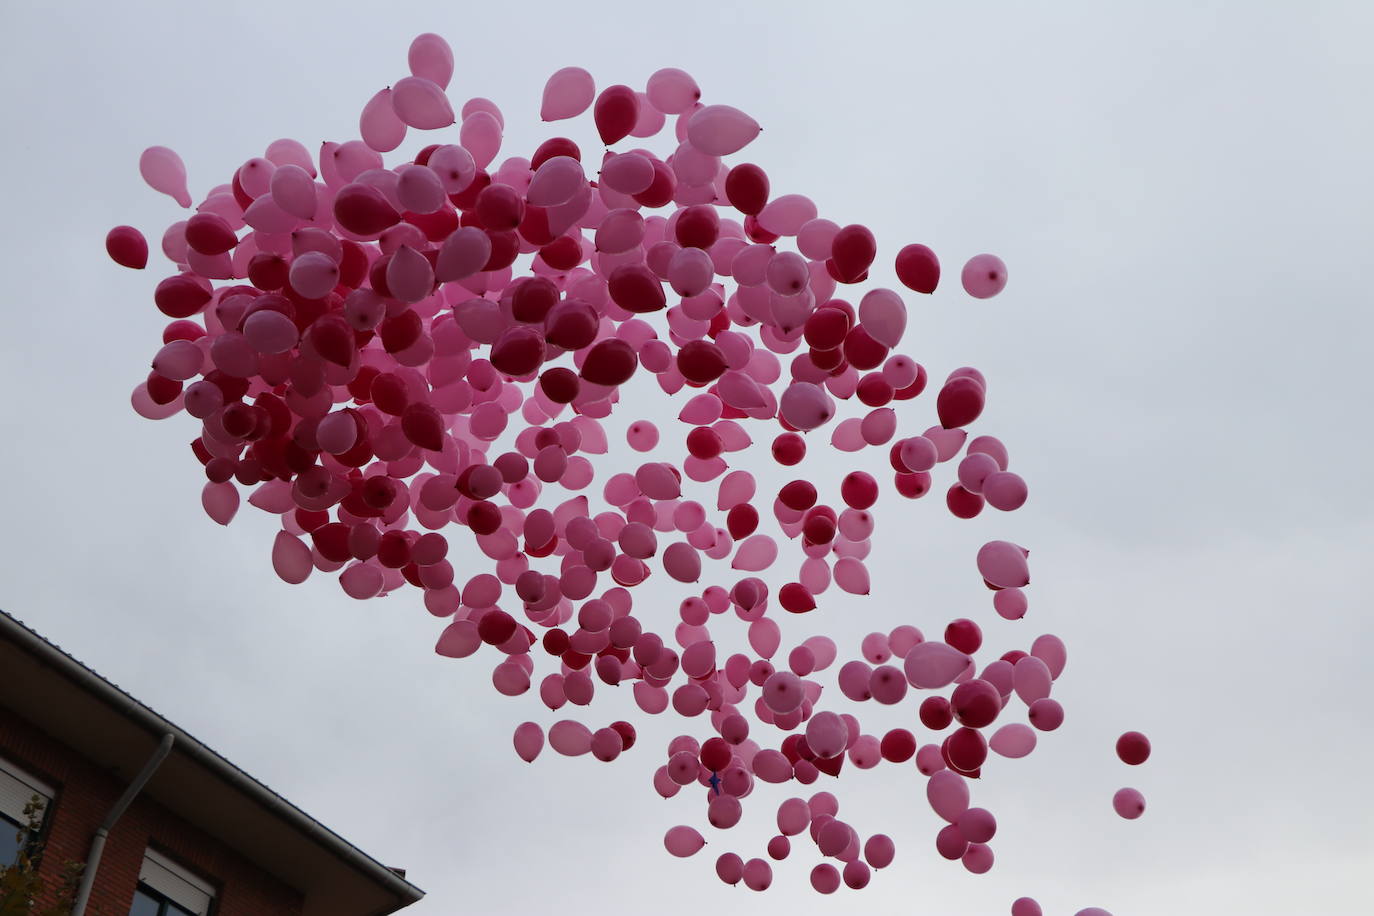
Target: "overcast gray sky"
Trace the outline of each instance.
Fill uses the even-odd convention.
[[[1118,915],[1374,913],[1370,621],[1371,488],[1369,251],[1374,232],[1371,5],[1357,2],[548,4],[290,2],[53,4],[6,3],[3,265],[9,301],[0,348],[7,523],[0,530],[0,604],[429,892],[416,913],[753,911],[1003,913],[1024,893],[1059,915],[1097,904]],[[490,652],[456,662],[432,654],[440,628],[413,590],[358,604],[324,574],[291,588],[274,576],[268,556],[277,520],[247,507],[227,530],[200,510],[201,470],[186,447],[198,426],[185,416],[154,424],[132,414],[127,400],[160,342],[151,288],[166,269],[155,242],[182,210],[138,179],[139,151],[163,143],[183,155],[196,199],[276,138],[349,140],[370,94],[404,75],[407,43],[422,30],[446,35],[459,57],[450,97],[489,96],[507,116],[505,155],[523,155],[566,128],[538,122],[540,88],[556,68],[584,65],[604,84],[640,85],[661,65],[688,69],[711,101],[743,107],[765,127],[744,157],[769,169],[775,191],[809,193],[828,219],[869,224],[881,244],[874,283],[893,284],[891,257],[907,241],[931,244],[947,268],[939,293],[916,298],[904,348],[939,378],[967,364],[987,373],[990,403],[976,430],[1002,436],[1032,492],[1024,510],[957,522],[937,500],[879,503],[871,598],[831,601],[804,621],[784,620],[785,645],[825,631],[852,657],[863,634],[908,622],[936,632],[957,615],[979,619],[998,653],[1054,631],[1069,643],[1070,666],[1056,688],[1069,718],[1029,759],[995,764],[974,797],[1000,817],[994,871],[978,878],[936,856],[922,778],[907,767],[845,773],[841,812],[862,832],[889,831],[899,856],[862,894],[813,895],[805,877],[818,857],[798,848],[763,896],[718,883],[711,864],[722,850],[761,856],[781,792],[762,786],[728,835],[706,829],[695,791],[663,802],[648,782],[672,734],[704,734],[702,721],[643,721],[624,691],[603,690],[586,721],[634,718],[641,742],[613,765],[546,755],[526,767],[509,747],[517,722],[554,720],[534,695],[505,699],[490,689]],[[1001,536],[1032,549],[1031,613],[1016,624],[996,618],[971,566],[976,545]],[[1004,257],[1011,281],[1002,296],[979,303],[958,290],[957,266],[982,250]],[[126,272],[104,258],[103,233],[120,222],[139,226],[154,244],[154,271]],[[829,455],[815,442],[805,470],[828,487],[853,464],[881,469],[885,454]],[[685,862],[662,852],[662,831],[677,822],[701,825],[711,845]],[[1151,734],[1156,755],[1140,769],[1117,763],[1111,744],[1128,727]],[[679,409],[651,393],[627,397],[610,424],[619,444],[626,421]],[[1150,809],[1135,823],[1111,813],[1111,793],[1125,784],[1144,790]],[[638,612],[672,621],[680,594],[655,585]],[[901,425],[913,435],[935,421],[931,396],[906,404]],[[889,716],[862,710],[871,731],[915,720],[912,704]],[[478,572],[483,558],[457,537],[460,576]],[[569,128],[586,151],[600,149],[586,117]]]

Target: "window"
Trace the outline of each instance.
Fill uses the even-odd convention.
[[[196,916],[193,912],[178,905],[163,895],[141,883],[135,894],[133,905],[130,912],[130,916]]]
[[[6,760],[0,757],[0,868],[12,865],[18,858],[20,852],[32,838],[28,829],[30,818],[26,810],[36,795],[43,807],[36,818],[41,826],[55,793],[52,787]]]
[[[214,887],[207,881],[152,849],[147,849],[145,856],[130,916],[204,916],[209,913],[214,894]]]

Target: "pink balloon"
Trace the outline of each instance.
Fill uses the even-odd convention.
[[[592,733],[584,724],[571,720],[559,720],[548,731],[549,744],[558,753],[567,756],[579,756],[590,752]]]
[[[964,266],[961,279],[966,292],[975,298],[986,299],[996,295],[1004,289],[1007,281],[1007,273],[1006,266],[999,257],[989,254],[980,254],[970,259]]]
[[[398,115],[393,102],[393,90],[385,87],[375,95],[364,107],[360,117],[360,135],[368,147],[379,152],[388,152],[397,148],[404,140],[407,130],[407,124]]]
[[[408,50],[408,62],[411,75],[429,80],[441,89],[447,89],[454,70],[454,58],[450,46],[441,36],[431,33],[425,33],[415,37]]]
[[[967,655],[941,642],[922,642],[913,647],[904,660],[904,671],[912,686],[924,689],[934,689],[946,686],[968,667],[970,660]]]
[[[591,73],[579,67],[566,67],[555,72],[548,80],[543,90],[540,116],[543,121],[554,121],[576,117],[590,108],[595,97],[595,84]]]
[[[955,823],[969,806],[969,788],[964,778],[945,768],[933,774],[927,784],[927,799],[936,814],[951,824]]]
[[[531,722],[524,722],[516,728],[513,739],[516,752],[521,759],[528,763],[535,760],[544,746],[544,731],[538,724]]]
[[[1138,790],[1131,788],[1122,788],[1115,793],[1113,799],[1113,808],[1119,816],[1125,819],[1135,819],[1141,816],[1145,809],[1145,801],[1143,796]]]
[[[530,205],[542,207],[555,207],[567,203],[585,186],[586,179],[580,161],[568,156],[555,156],[543,162],[535,172],[526,193],[526,199]]]
[[[434,130],[449,126],[455,122],[454,112],[442,88],[430,79],[411,75],[396,82],[391,90],[391,102],[397,118],[406,125],[424,130]]]
[[[695,148],[710,156],[726,156],[737,152],[753,140],[761,130],[758,123],[740,110],[725,105],[711,105],[697,111],[688,119],[687,138]]]
[[[1043,916],[1043,912],[1039,904],[1034,899],[1027,897],[1021,897],[1014,901],[1011,907],[1011,916]]]
[[[1010,723],[998,729],[989,740],[989,747],[996,753],[1007,758],[1018,758],[1026,756],[1034,750],[1037,739],[1033,729],[1021,723]]]
[[[704,838],[696,829],[683,825],[679,825],[669,829],[664,838],[664,845],[668,852],[674,856],[683,858],[692,856],[707,844]]]
[[[172,197],[183,207],[190,207],[192,202],[187,187],[187,176],[184,164],[179,156],[169,148],[160,146],[148,147],[141,155],[139,166],[144,181],[153,189]]]
[[[1025,550],[1007,541],[990,541],[980,549],[977,556],[978,569],[983,578],[995,586],[1003,588],[1023,587],[1029,583],[1029,576]]]

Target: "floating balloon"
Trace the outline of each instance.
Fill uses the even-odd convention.
[[[641,91],[568,66],[548,78],[539,104],[545,122],[587,115],[608,147],[598,156],[553,136],[534,149],[503,151],[506,116],[487,98],[450,101],[454,52],[439,35],[420,34],[408,48],[407,68],[357,109],[359,138],[322,144],[316,157],[295,140],[278,140],[224,177],[185,219],[158,236],[171,266],[152,291],[154,306],[169,319],[131,397],[134,410],[150,420],[186,413],[201,471],[205,512],[220,525],[235,519],[246,486],[248,503],[281,519],[269,555],[274,572],[298,585],[316,572],[337,575],[345,595],[362,601],[413,588],[442,621],[433,650],[447,659],[486,654],[494,690],[550,709],[588,709],[626,683],[643,714],[681,716],[693,731],[671,741],[648,767],[652,792],[691,806],[714,830],[741,824],[766,787],[841,778],[845,770],[911,764],[945,827],[934,837],[937,854],[982,874],[993,866],[991,813],[971,804],[990,750],[995,764],[1032,753],[1064,721],[1051,692],[1068,659],[1063,641],[1043,634],[1026,646],[985,647],[985,631],[972,618],[952,621],[937,641],[891,618],[846,652],[823,634],[799,641],[794,615],[823,626],[869,592],[889,593],[892,571],[879,565],[884,548],[912,552],[905,516],[889,517],[888,484],[904,499],[918,500],[938,485],[946,499],[903,504],[903,512],[948,512],[992,524],[984,507],[1013,512],[1028,500],[1001,440],[969,430],[983,423],[989,380],[973,367],[955,368],[917,424],[927,369],[900,351],[909,319],[903,293],[863,287],[879,254],[878,239],[864,226],[827,218],[801,193],[774,195],[764,169],[733,161],[760,134],[754,118],[727,104],[705,104],[692,76],[674,67],[656,70]],[[820,893],[864,888],[891,865],[895,846],[839,820],[839,801],[830,791],[781,802],[768,859],[790,859],[804,835],[836,864],[822,863],[808,873]],[[634,724],[557,720],[515,726],[512,744],[522,761],[534,762],[545,745],[590,767],[640,757]],[[1028,613],[1028,550],[1006,540],[987,541],[976,553],[994,612],[1008,622]],[[831,710],[831,686],[853,703],[915,704],[923,727],[940,736],[923,746],[907,728],[866,733],[857,717]],[[142,154],[140,173],[154,189],[191,208],[186,169],[165,147]],[[939,286],[940,260],[924,245],[907,245],[895,257],[904,288],[931,294]],[[717,877],[765,891],[775,878],[767,859],[727,852],[715,859]],[[980,299],[1000,292],[1007,266],[989,254],[970,259],[962,275],[965,291]],[[146,268],[149,245],[137,228],[118,226],[105,244],[117,264]],[[387,162],[412,131],[459,126],[452,139]],[[844,476],[836,482],[805,463],[810,445],[846,455]],[[663,839],[669,854],[687,858],[705,838],[690,824],[671,828]],[[747,647],[726,656],[717,620],[747,623]],[[1145,737],[1131,731],[1117,741],[1118,756],[1137,765],[1150,754]],[[626,423],[625,404],[649,405],[655,388],[676,402]],[[1122,817],[1144,810],[1140,794],[1117,793]],[[1016,624],[988,626],[986,640],[1013,638]],[[757,471],[755,458],[792,469],[786,476]],[[911,602],[880,602],[875,613],[896,613]],[[602,779],[598,791],[613,804],[618,787]]]

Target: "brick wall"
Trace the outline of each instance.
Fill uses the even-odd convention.
[[[128,916],[146,848],[150,845],[217,885],[214,916],[299,916],[302,900],[300,893],[271,876],[210,835],[189,824],[150,799],[140,795],[120,818],[107,840],[88,909],[88,916]],[[97,826],[127,786],[11,711],[0,707],[0,754],[57,788],[57,795],[49,810],[45,828],[46,842],[40,863],[40,874],[51,889],[60,885],[63,864],[68,861],[85,862]],[[52,904],[51,891],[39,904]]]

